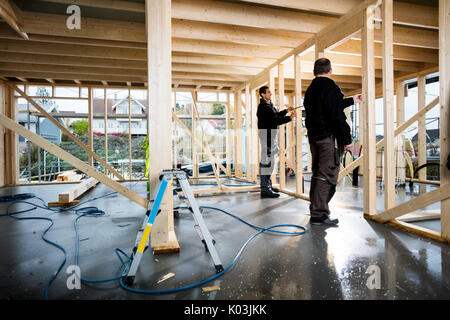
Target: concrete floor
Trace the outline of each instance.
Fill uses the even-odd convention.
[[[41,210],[35,210],[22,216],[49,216],[56,221],[48,236],[67,249],[68,257],[65,267],[51,287],[49,293],[49,299],[294,299],[450,299],[450,246],[367,220],[362,217],[362,188],[354,188],[344,179],[331,203],[333,217],[340,218],[340,227],[327,229],[308,225],[308,202],[282,194],[279,199],[260,199],[258,192],[229,195],[198,197],[199,204],[218,207],[230,211],[255,224],[262,226],[285,223],[305,224],[308,229],[306,235],[293,237],[265,234],[259,236],[249,245],[235,266],[220,278],[203,286],[219,285],[221,290],[203,294],[200,287],[169,295],[141,295],[124,291],[117,282],[100,285],[82,284],[81,290],[69,290],[66,285],[67,277],[66,268],[74,263],[74,213],[51,213]],[[17,221],[8,217],[0,217],[0,299],[42,299],[46,282],[63,258],[62,253],[39,238],[49,223],[44,221]],[[119,247],[129,254],[134,244],[145,211],[122,196],[115,195],[89,203],[107,212],[106,217],[84,218],[79,222],[80,236],[80,263],[82,276],[91,279],[115,276],[120,272],[120,266],[113,249]],[[175,220],[175,229],[181,248],[180,253],[154,256],[148,250],[144,255],[137,275],[135,287],[145,289],[166,289],[197,282],[214,274],[213,264],[193,228],[193,217],[183,210]],[[216,247],[225,266],[230,262],[240,247],[256,231],[221,213],[205,210],[204,218],[217,242]],[[46,201],[56,201],[57,193],[69,189],[70,184],[0,188],[0,195],[28,192],[35,193]],[[397,198],[400,203],[435,186],[422,186],[420,191],[417,184],[412,195],[409,188],[399,190]],[[366,283],[371,275],[366,271],[378,268],[380,277],[380,289],[369,289]],[[84,200],[110,192],[106,186],[100,184],[82,198]],[[133,189],[144,196],[147,186],[142,181]],[[176,276],[157,285],[157,280],[171,271]],[[439,229],[439,221],[427,222],[427,227]],[[380,212],[383,202],[381,190],[377,190]],[[5,204],[0,204],[0,212],[4,213]],[[426,209],[440,208],[438,204]],[[18,204],[17,210],[27,206]],[[293,187],[293,179],[287,183]]]

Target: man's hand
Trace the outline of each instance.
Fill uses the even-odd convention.
[[[363,101],[362,94],[358,94],[354,96],[353,95],[353,99],[354,103],[362,103]]]
[[[296,111],[294,110],[290,115],[291,119],[294,119],[297,115]]]
[[[346,151],[353,151],[354,147],[354,144],[352,143],[347,145],[344,147],[345,152]]]
[[[287,111],[290,112],[291,112],[295,109],[292,107],[288,107]]]

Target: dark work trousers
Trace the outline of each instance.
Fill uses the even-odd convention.
[[[260,179],[261,193],[269,192],[272,187],[272,183],[270,178],[273,172],[275,166],[276,156],[278,154],[277,133],[277,129],[259,129],[258,133],[261,145],[260,152]],[[270,147],[267,142],[269,138],[268,132],[270,132]]]
[[[335,144],[334,137],[328,137],[318,141],[310,142],[310,147],[312,158],[312,175],[310,187],[310,211],[311,217],[320,218],[327,217],[330,213],[328,204],[335,192],[338,178],[340,165],[336,165],[335,154]],[[337,159],[340,163],[342,153],[340,151]]]

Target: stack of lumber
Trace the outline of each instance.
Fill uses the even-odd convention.
[[[81,180],[83,176],[82,174],[78,174],[73,170],[69,171],[66,171],[62,173],[57,176],[57,181],[79,181]]]

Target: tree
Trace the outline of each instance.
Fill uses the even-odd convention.
[[[50,95],[45,87],[40,87],[37,89],[36,96],[46,97],[49,97]],[[43,98],[38,100],[38,102],[40,102],[40,104],[46,106],[50,106],[54,104],[54,101],[51,100],[47,98]]]
[[[213,105],[213,109],[211,113],[211,115],[223,115],[225,112],[225,105],[221,104],[214,103]]]
[[[86,134],[88,130],[88,121],[84,119],[82,120],[78,120],[72,123],[73,132],[79,136],[82,136]]]

